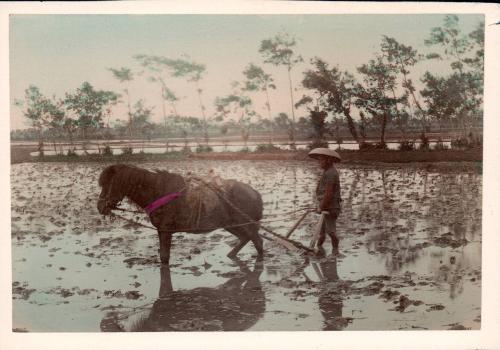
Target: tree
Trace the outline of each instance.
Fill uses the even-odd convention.
[[[177,116],[177,111],[175,103],[179,100],[172,90],[168,88],[166,74],[171,75],[172,71],[171,66],[172,60],[161,56],[149,55],[140,54],[133,57],[149,72],[148,80],[151,82],[158,83],[160,87],[160,93],[162,100],[162,114],[164,122],[165,141],[167,152],[168,150],[168,142],[167,133],[168,129],[167,124],[167,116],[165,103],[168,102],[171,106],[175,116]]]
[[[74,133],[78,130],[78,121],[68,116],[66,116],[64,120],[63,127],[64,131],[68,134],[72,151],[74,151],[74,146],[73,137]]]
[[[292,136],[293,130],[293,126],[292,122],[286,113],[285,113],[280,112],[274,119],[274,123],[276,124],[276,128],[280,130],[286,130],[290,139]]]
[[[372,115],[373,120],[380,125],[380,146],[385,149],[385,134],[387,125],[392,118],[396,113],[396,106],[398,102],[404,102],[405,96],[398,98],[393,94],[396,84],[396,76],[393,68],[385,63],[382,56],[378,56],[374,59],[370,60],[368,64],[364,64],[356,69],[362,75],[364,84],[358,84],[356,88],[356,106]]]
[[[232,85],[233,89],[233,93],[221,98],[217,96],[215,103],[216,109],[220,116],[224,118],[232,114],[236,116],[237,118],[245,148],[247,147],[247,143],[250,135],[250,129],[252,118],[257,115],[252,108],[252,102],[250,98],[243,94],[243,90],[239,88],[239,84],[235,81]]]
[[[117,102],[118,95],[111,91],[97,90],[88,82],[84,82],[80,88],[78,88],[74,94],[67,94],[64,102],[68,110],[72,111],[76,114],[78,126],[82,131],[84,142],[84,149],[88,136],[88,131],[91,129],[96,129],[102,127],[103,123],[103,117],[105,112],[105,108],[109,105]]]
[[[387,64],[396,74],[400,74],[402,78],[401,86],[412,99],[413,104],[418,110],[418,114],[422,116],[422,124],[424,133],[428,124],[425,118],[426,114],[419,102],[415,94],[416,90],[412,81],[409,77],[409,69],[419,62],[423,57],[417,53],[417,51],[410,46],[406,46],[400,43],[393,38],[387,36],[383,36],[381,47],[382,54],[387,62]],[[397,101],[395,106],[399,127],[405,139],[406,130],[405,125],[408,118],[408,113],[404,108],[405,104],[402,111],[398,107]],[[392,95],[395,100],[396,98],[396,94],[395,89],[392,89]],[[407,97],[406,101],[408,101],[407,105],[411,108],[411,104]]]
[[[53,143],[54,151],[57,155],[56,138],[60,138],[64,127],[66,116],[64,108],[64,101],[60,100],[56,102],[55,98],[52,100],[47,99],[45,103],[46,103],[46,112],[48,116],[47,123],[48,128],[52,135],[52,139]]]
[[[24,101],[18,100],[15,102],[16,106],[23,108],[24,106],[23,114],[28,120],[31,126],[37,131],[38,137],[38,147],[39,155],[43,157],[43,130],[47,125],[49,117],[48,99],[40,92],[39,88],[31,84],[25,91],[25,96]]]
[[[209,138],[208,133],[208,126],[206,114],[206,109],[203,103],[202,98],[202,93],[203,91],[200,87],[200,81],[206,71],[205,65],[201,64],[191,61],[187,58],[188,59],[182,59],[170,60],[168,64],[172,70],[172,75],[175,77],[181,77],[186,78],[188,82],[193,82],[195,85],[198,98],[199,106],[201,111],[203,123],[204,137],[206,144],[208,145]]]
[[[270,74],[266,74],[262,68],[252,63],[245,68],[243,73],[247,79],[244,86],[243,90],[248,91],[261,91],[265,92],[266,100],[265,104],[268,114],[269,121],[273,120],[272,119],[271,109],[269,95],[269,89],[277,89],[273,82],[274,81]],[[270,143],[272,143],[272,135],[274,134],[274,130],[272,128],[272,122],[271,125],[271,136]]]
[[[313,91],[316,95],[316,106],[321,108],[328,112],[343,115],[346,119],[348,128],[354,140],[358,143],[360,143],[355,121],[352,115],[352,107],[354,107],[354,102],[356,98],[356,82],[353,76],[347,72],[341,70],[337,67],[330,68],[328,64],[322,59],[315,57],[310,61],[314,68],[304,72],[304,77],[302,84],[305,88]],[[299,103],[310,103],[314,100],[310,97],[305,96]]]
[[[145,138],[150,138],[151,131],[151,124],[150,120],[153,111],[153,107],[146,107],[144,100],[141,99],[136,102],[133,107],[131,122],[131,128],[136,135],[141,135],[143,142],[143,147]]]
[[[293,49],[296,45],[296,39],[285,33],[280,33],[273,38],[262,40],[259,51],[264,56],[264,62],[272,64],[276,66],[285,66],[287,70],[289,83],[290,95],[291,102],[292,122],[290,138],[292,148],[295,148],[295,120],[294,105],[293,88],[291,76],[291,69],[297,64],[304,61],[300,55],[296,55]]]
[[[132,142],[132,114],[130,96],[129,91],[128,84],[133,78],[133,74],[129,68],[123,67],[119,69],[109,68],[107,69],[112,72],[113,76],[121,83],[125,83],[125,87],[123,90],[125,94],[127,99],[126,104],[127,102],[128,112],[129,136],[129,141]]]
[[[461,126],[464,138],[468,135],[475,119],[482,118],[484,67],[484,22],[482,21],[477,25],[476,29],[467,35],[463,34],[460,28],[458,16],[447,14],[441,27],[432,28],[429,38],[424,41],[427,46],[440,48],[439,52],[432,52],[427,55],[428,59],[449,60],[453,73],[443,80],[434,76],[428,72],[424,75],[423,81],[426,86],[421,93],[425,96],[428,107],[436,115],[440,115],[439,111],[447,110],[452,113]],[[445,95],[447,90],[449,95],[453,94],[453,98],[460,102],[454,103],[447,97],[441,102],[433,97],[432,94]]]

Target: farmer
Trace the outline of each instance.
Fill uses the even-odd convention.
[[[324,171],[318,183],[316,190],[316,198],[318,202],[318,212],[326,212],[323,225],[318,242],[318,247],[322,247],[326,237],[326,233],[330,236],[332,244],[332,252],[338,252],[339,240],[336,234],[336,221],[341,210],[341,204],[340,183],[339,174],[333,163],[340,162],[341,158],[338,153],[327,148],[316,148],[310,151],[309,156],[318,160],[320,166]]]

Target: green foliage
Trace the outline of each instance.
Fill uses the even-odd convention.
[[[439,121],[451,119],[457,120],[462,127],[463,135],[467,134],[474,120],[482,117],[484,66],[484,22],[479,23],[475,30],[465,36],[461,31],[458,17],[454,15],[447,15],[442,26],[433,28],[426,42],[428,46],[438,47],[442,53],[431,53],[430,57],[443,56],[449,60],[453,73],[448,76],[442,77],[435,76],[428,72],[424,74],[422,81],[425,85],[421,93],[425,100],[429,115],[435,118]]]
[[[129,81],[133,80],[133,74],[129,68],[123,67],[119,69],[109,68],[107,69],[110,71],[111,71],[114,77],[121,82]]]
[[[377,142],[374,143],[363,141],[359,143],[359,150],[361,151],[380,150],[387,150],[387,143]]]
[[[122,155],[127,156],[132,155],[133,153],[133,149],[130,147],[126,147],[122,148]]]
[[[323,139],[324,135],[326,132],[326,122],[327,112],[316,109],[317,110],[314,110],[310,111],[310,120],[313,127],[314,133],[314,138],[318,140],[319,140]]]
[[[425,133],[421,133],[420,137],[420,142],[419,149],[422,150],[429,150],[430,148],[429,139],[426,135]]]
[[[308,147],[309,150],[311,150],[315,148],[328,148],[329,146],[328,142],[325,140],[318,139],[309,143],[307,147]]]
[[[239,153],[243,153],[247,154],[245,153],[250,153],[250,149],[249,148],[245,146],[246,147],[244,147],[237,152]]]
[[[143,135],[146,135],[149,130],[151,126],[150,118],[151,119],[154,107],[146,107],[144,100],[140,99],[142,100],[137,101],[133,107],[133,111],[131,116],[131,120],[132,124],[131,126],[134,131]]]
[[[69,149],[67,152],[67,156],[70,157],[78,157],[78,155],[75,151],[74,149]]]
[[[207,145],[198,144],[195,151],[197,153],[208,153],[213,152],[213,148]]]
[[[16,101],[16,105],[20,107],[24,107],[23,114],[30,122],[31,125],[35,128],[41,130],[47,122],[47,107],[48,99],[40,92],[39,88],[31,84],[25,91],[25,97],[24,101]]]
[[[462,150],[467,149],[482,148],[482,141],[481,137],[476,136],[471,133],[465,137],[461,137],[456,139],[451,140],[451,148],[456,149],[460,149]]]
[[[300,55],[295,55],[293,49],[297,43],[296,39],[287,33],[283,32],[270,39],[262,40],[259,52],[263,55],[265,63],[269,63],[277,66],[284,65],[290,70],[294,65],[304,61]]]
[[[406,96],[400,97],[396,97],[394,92],[397,86],[395,68],[385,62],[382,56],[378,56],[374,59],[370,60],[368,64],[364,64],[358,68],[358,72],[362,75],[364,83],[356,85],[356,98],[355,105],[360,109],[364,110],[372,116],[372,120],[380,126],[380,140],[381,145],[385,145],[385,132],[387,125],[393,117],[398,115],[397,104],[405,101]]]
[[[189,60],[188,58],[184,59],[166,60],[166,65],[171,69],[173,77],[182,77],[187,78],[188,81],[193,81],[195,82],[201,80],[202,76],[206,71],[206,66]]]
[[[72,111],[76,114],[78,118],[77,120],[78,126],[84,130],[84,138],[86,138],[86,130],[90,128],[99,128],[103,126],[103,117],[105,112],[105,108],[110,104],[116,103],[118,96],[114,93],[110,91],[95,90],[91,84],[87,82],[84,82],[81,87],[77,89],[76,93],[66,95],[65,104],[68,110]]]
[[[281,149],[273,144],[272,143],[269,143],[265,144],[258,144],[256,147],[256,148],[255,152],[259,153],[269,152],[273,152],[280,151]]]
[[[414,142],[410,141],[401,141],[398,146],[398,149],[401,151],[411,151],[415,150],[415,146]]]
[[[328,64],[322,59],[316,57],[310,61],[314,68],[313,70],[307,70],[304,74],[302,85],[307,89],[314,91],[317,96],[317,101],[320,107],[328,112],[342,115],[346,117],[349,130],[354,139],[358,141],[358,134],[354,120],[351,114],[351,109],[356,96],[355,81],[353,76],[347,72],[343,72],[337,67],[330,68]],[[305,96],[298,102],[298,105],[310,103],[312,98]]]
[[[250,63],[245,69],[243,73],[247,79],[245,82],[245,86],[244,90],[251,91],[265,91],[269,89],[277,89],[273,82],[274,81],[270,74],[266,74],[262,68],[252,63]]]
[[[293,133],[292,128],[292,122],[286,113],[279,113],[277,117],[274,118],[274,122],[278,130],[286,131],[290,137]]]
[[[107,145],[103,148],[102,155],[107,156],[109,156],[113,155],[113,151],[111,147],[108,145]]]

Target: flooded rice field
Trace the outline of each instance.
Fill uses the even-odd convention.
[[[97,213],[96,204],[100,190],[96,181],[105,164],[24,163],[11,166],[13,331],[46,332],[147,331],[233,331],[474,329],[479,329],[481,324],[481,217],[482,179],[479,173],[432,172],[416,168],[340,167],[343,207],[337,226],[340,239],[340,253],[331,255],[328,239],[324,253],[309,257],[265,239],[265,257],[262,262],[255,260],[255,248],[249,243],[239,254],[239,259],[231,260],[225,256],[236,242],[235,237],[221,229],[202,235],[178,233],[174,235],[170,267],[160,266],[156,231],[116,218],[102,217]],[[204,175],[211,169],[224,178],[235,178],[250,184],[262,194],[264,203],[264,225],[284,235],[302,214],[301,208],[310,206],[320,170],[314,162],[270,161],[172,161],[155,163],[140,163],[141,167]],[[291,237],[308,246],[319,216],[311,213]],[[144,215],[127,213],[129,218],[143,224],[148,224]]]

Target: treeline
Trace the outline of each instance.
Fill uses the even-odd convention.
[[[133,58],[141,67],[137,73],[126,67],[108,69],[110,75],[117,79],[122,88],[119,92],[100,90],[85,81],[74,93],[66,93],[64,98],[48,98],[33,84],[26,89],[24,99],[15,101],[32,128],[11,132],[12,139],[37,139],[42,150],[44,141],[66,140],[71,143],[77,138],[84,141],[91,139],[140,138],[144,139],[161,138],[201,136],[207,144],[210,137],[238,133],[245,143],[252,133],[287,134],[293,148],[297,137],[312,137],[317,145],[323,144],[326,137],[332,136],[341,142],[343,129],[362,147],[386,148],[386,138],[388,130],[397,131],[403,143],[409,143],[408,134],[420,130],[423,144],[430,129],[438,132],[451,127],[461,131],[457,141],[466,146],[480,144],[480,137],[472,133],[473,126],[482,126],[484,50],[484,23],[478,23],[477,28],[468,34],[461,33],[458,16],[447,15],[441,27],[433,27],[425,43],[432,51],[424,55],[388,36],[383,36],[378,52],[366,63],[358,67],[355,72],[348,72],[320,57],[311,58],[310,68],[303,72],[302,86],[308,92],[295,102],[291,72],[304,60],[296,51],[296,39],[285,33],[261,41],[259,49],[264,64],[282,67],[288,78],[289,86],[283,88],[290,97],[290,114],[274,110],[269,91],[277,89],[273,77],[260,66],[250,62],[243,70],[244,81],[231,83],[230,93],[214,100],[215,113],[208,115],[201,84],[207,67],[186,57],[174,59],[161,56],[137,55]],[[147,79],[161,97],[162,123],[151,122],[154,107],[130,95],[129,86],[138,78]],[[174,79],[184,79],[191,84],[198,101],[200,114],[196,117],[179,115],[177,105],[183,102],[171,87]],[[450,64],[450,74],[437,76],[427,71],[420,78],[422,88],[418,90],[411,78],[415,65],[425,60],[444,60]],[[119,103],[123,103],[128,113],[125,121],[112,116],[112,108]],[[265,115],[257,114],[252,97],[259,94],[265,99]],[[378,134],[379,142],[372,144],[367,143],[367,136]],[[296,119],[295,112],[300,107],[308,112]]]

